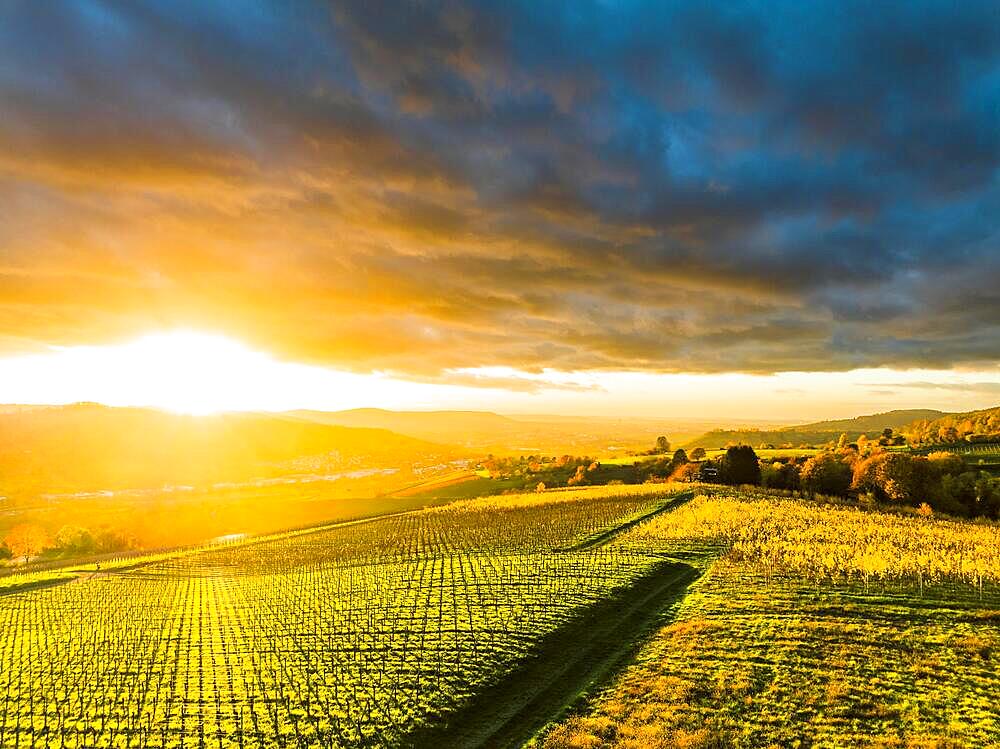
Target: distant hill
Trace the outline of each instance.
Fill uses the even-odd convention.
[[[762,444],[772,444],[777,447],[822,444],[838,439],[840,435],[846,433],[849,439],[856,439],[862,434],[875,438],[886,428],[902,431],[917,420],[937,419],[946,416],[945,412],[929,409],[903,409],[845,419],[822,421],[779,429],[763,430],[756,429],[712,430],[686,445],[687,448],[702,447],[707,449],[720,448],[732,443],[747,444],[757,447]]]
[[[374,408],[362,408],[345,411],[331,412],[303,410],[289,412],[288,415],[316,423],[346,427],[386,429],[415,438],[434,442],[465,443],[471,438],[477,441],[484,437],[506,436],[517,433],[522,426],[516,421],[492,412],[467,411],[393,411]]]
[[[925,417],[915,420],[900,430],[912,441],[932,443],[946,443],[964,439],[981,439],[1000,438],[1000,406],[991,408],[968,412],[942,415],[935,417]]]
[[[327,425],[279,415],[246,413],[209,416],[187,416],[140,408],[115,408],[94,404],[0,411],[0,493],[13,490],[76,491],[242,480],[295,473],[325,472],[358,464],[359,460],[397,464],[418,455],[443,453],[447,448],[380,429],[366,429]]]
[[[461,446],[483,452],[528,454],[532,453],[588,455],[597,457],[652,447],[658,435],[666,435],[675,445],[685,441],[720,423],[716,421],[687,419],[538,415],[506,416],[486,411],[394,411],[370,408],[335,412],[326,412],[305,410],[289,412],[289,416],[325,424],[355,427],[382,428],[415,438]]]
[[[945,412],[932,409],[903,409],[845,419],[822,421],[790,428],[803,431],[834,432],[860,435],[862,433],[876,431],[880,432],[886,428],[898,429],[904,427],[917,420],[931,420],[950,415]]]

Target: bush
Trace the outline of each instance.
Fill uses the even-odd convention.
[[[842,496],[846,494],[851,485],[853,476],[850,466],[842,462],[830,453],[823,453],[809,459],[803,464],[800,474],[801,486],[809,492],[831,495]]]

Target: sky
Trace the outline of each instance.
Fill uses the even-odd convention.
[[[103,401],[203,410],[238,407],[461,407],[511,411],[808,418],[918,406],[963,410],[1000,402],[1000,12],[989,2],[466,2],[193,0],[112,2],[4,0],[0,10],[0,402]],[[120,376],[125,370],[147,372],[141,386]],[[252,361],[269,373],[263,380],[249,376]]]

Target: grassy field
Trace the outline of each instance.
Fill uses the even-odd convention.
[[[1000,718],[995,700],[1000,688],[996,659],[1000,640],[1000,597],[981,600],[969,588],[921,598],[915,591],[868,594],[836,585],[819,590],[800,577],[767,578],[736,564],[717,561],[684,600],[677,621],[663,628],[619,679],[582,713],[550,731],[542,744],[550,749],[569,747],[862,746],[995,746],[1000,739]]]
[[[453,487],[476,480],[481,477],[479,473],[468,470],[460,470],[422,481],[395,490],[388,496],[399,497],[406,497],[432,495],[437,495]]]
[[[961,443],[956,445],[938,446],[931,448],[921,448],[918,452],[925,453],[940,450],[956,453],[962,456],[970,468],[977,470],[983,470],[996,475],[1000,474],[1000,443]]]

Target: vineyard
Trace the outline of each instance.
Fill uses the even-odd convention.
[[[1000,443],[967,443],[956,445],[950,445],[941,449],[961,455],[969,465],[975,468],[979,466],[990,467],[1000,464]]]
[[[94,566],[13,577],[0,594],[0,747],[247,747],[518,746],[533,734],[547,748],[792,745],[989,746],[999,743],[1000,527],[793,499],[752,490],[681,486],[647,485],[601,487],[464,500],[428,509]],[[548,725],[582,694],[569,717]]]
[[[314,746],[382,746],[402,743],[415,728],[444,719],[484,686],[498,682],[531,652],[533,646],[583,609],[647,575],[658,560],[635,549],[606,544],[573,551],[558,551],[648,514],[671,502],[671,489],[662,486],[610,488],[461,502],[445,507],[152,560],[148,564],[81,574],[54,587],[0,596],[0,747],[178,746],[227,747]]]
[[[917,523],[913,517],[866,511],[853,507],[809,503],[764,495],[743,495],[702,496],[672,513],[660,516],[632,532],[623,542],[630,542],[634,548],[650,548],[660,542],[682,540],[725,545],[734,561],[745,563],[769,576],[778,573],[793,573],[815,581],[863,581],[866,587],[873,581],[915,583],[920,591],[927,585],[946,583],[968,583],[981,591],[985,584],[1000,585],[1000,528],[995,524],[978,524],[942,519],[926,519]]]
[[[793,746],[968,747],[1000,746],[1000,713],[995,700],[1000,688],[1000,526],[898,515],[772,497],[762,493],[715,490],[633,529],[615,542],[618,546],[684,555],[705,570],[682,602],[675,621],[659,630],[613,684],[548,731],[541,742],[545,749]]]

